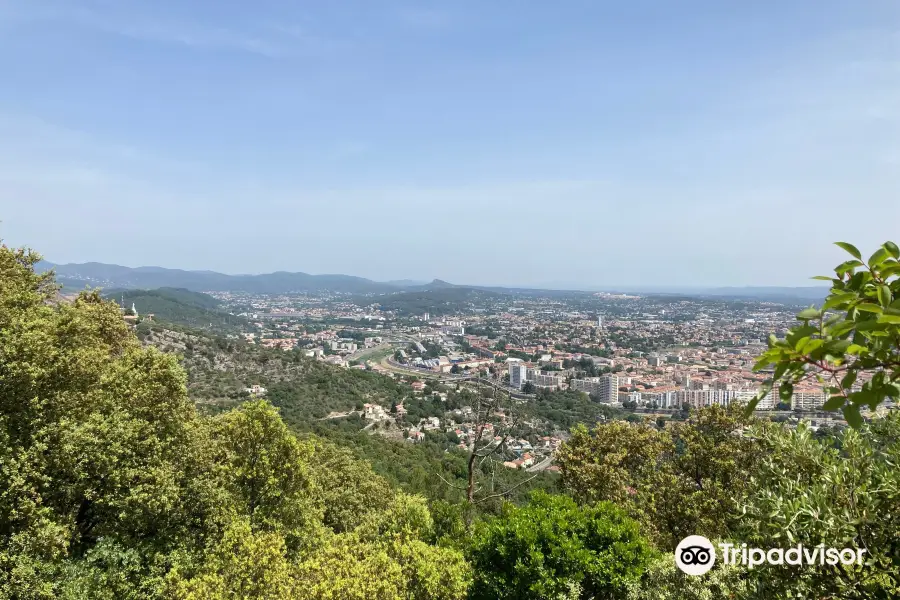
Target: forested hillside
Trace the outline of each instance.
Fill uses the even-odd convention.
[[[405,402],[413,414],[423,399],[415,398],[410,387],[378,373],[336,367],[303,357],[299,351],[287,352],[264,348],[239,340],[209,336],[197,331],[177,330],[157,323],[138,326],[138,335],[143,343],[179,357],[186,371],[188,394],[204,412],[213,414],[232,407],[250,397],[244,388],[257,384],[267,388],[266,398],[278,408],[283,419],[296,432],[307,437],[311,434],[331,440],[351,449],[354,455],[370,462],[374,470],[401,489],[425,495],[429,499],[459,500],[462,494],[455,486],[463,486],[466,472],[464,453],[446,450],[455,446],[443,432],[429,432],[424,443],[412,445],[403,441],[400,428],[393,425],[396,440],[372,434],[360,416],[337,419],[325,419],[329,414],[360,410],[365,403],[378,404],[388,409],[394,404]],[[557,478],[548,472],[518,488],[512,498],[523,499],[534,489],[551,487]],[[498,487],[517,485],[530,478],[529,474],[504,469],[494,474]],[[479,510],[498,510],[499,504],[495,501]],[[424,410],[423,416],[433,414]]]
[[[210,295],[184,289],[170,288],[160,288],[151,290],[113,290],[104,292],[104,296],[116,302],[124,303],[124,307],[130,310],[134,305],[139,315],[153,314],[155,319],[164,322],[193,328],[209,330],[222,333],[245,330],[250,326],[246,319],[231,314],[221,309],[221,303]]]
[[[429,289],[403,292],[384,295],[359,297],[354,300],[359,306],[366,306],[372,304],[378,304],[383,310],[395,312],[400,315],[418,315],[426,312],[436,316],[451,314],[457,314],[472,310],[485,301],[500,300],[506,297],[505,294],[468,287],[445,285],[449,287],[437,286]]]

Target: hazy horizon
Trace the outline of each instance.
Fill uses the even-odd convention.
[[[527,288],[562,291],[566,290],[591,292],[602,291],[637,292],[645,291],[649,292],[658,291],[664,293],[668,290],[701,291],[701,290],[755,288],[777,288],[794,289],[817,288],[827,292],[829,286],[820,282],[810,281],[805,285],[789,286],[762,285],[740,286],[701,285],[688,283],[656,285],[652,283],[634,284],[600,284],[565,282],[536,282],[528,284],[502,283],[474,283],[467,281],[448,281],[438,277],[433,277],[427,280],[422,279],[400,278],[380,280],[371,280],[380,283],[396,283],[401,282],[407,285],[425,285],[437,281],[463,286],[469,285],[487,287],[518,288],[523,289]],[[43,257],[44,262],[59,266],[65,266],[89,264],[98,264],[111,265],[133,269],[169,269],[189,272],[202,273],[212,272],[229,276],[255,276],[271,274],[275,272],[225,272],[206,269],[183,269],[161,265],[142,265],[132,266],[113,263],[102,263],[98,261],[89,261],[85,263],[58,263]],[[341,276],[364,277],[354,273],[314,273],[298,270],[296,271],[280,271],[284,273],[304,273],[316,276]]]
[[[644,0],[630,3],[388,2],[353,0],[303,7],[287,0],[217,1],[8,0],[0,5],[0,61],[5,83],[0,110],[0,235],[9,245],[30,245],[54,263],[98,262],[236,273],[295,272],[349,274],[380,281],[440,279],[459,284],[580,288],[806,286],[845,258],[835,240],[852,241],[866,254],[897,234],[900,207],[900,4],[889,0],[831,3],[797,0],[735,4],[696,0],[679,3]]]

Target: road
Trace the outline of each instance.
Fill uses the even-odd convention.
[[[365,361],[367,356],[391,349],[391,342],[385,342],[369,348],[360,349],[356,352],[346,356],[345,358],[348,362],[354,360]]]
[[[422,378],[436,380],[442,383],[455,383],[470,382],[482,385],[488,385],[506,393],[517,399],[524,400],[534,399],[536,395],[525,394],[520,391],[489,379],[472,375],[460,375],[440,374],[428,369],[412,367],[401,365],[396,362],[390,357],[386,357],[378,363],[385,370],[404,375],[410,375]]]
[[[525,470],[531,473],[535,472],[539,472],[544,470],[548,468],[553,463],[554,459],[553,454],[539,463],[531,466]]]
[[[378,363],[385,370],[405,375],[412,375],[426,379],[435,379],[442,383],[459,383],[467,381],[472,381],[478,384],[489,385],[514,397],[521,400],[533,399],[537,396],[530,394],[525,394],[518,390],[489,379],[471,375],[440,374],[428,369],[407,366],[401,365],[393,360],[392,352],[382,358]],[[352,360],[365,360],[365,356],[389,349],[396,344],[405,344],[417,341],[414,337],[406,334],[395,334],[378,346],[361,350],[345,357],[348,362]]]

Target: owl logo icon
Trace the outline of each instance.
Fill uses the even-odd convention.
[[[697,576],[705,574],[713,567],[716,558],[714,546],[708,539],[702,536],[694,535],[685,538],[677,545],[675,552],[675,558],[676,564],[681,571],[687,574]]]

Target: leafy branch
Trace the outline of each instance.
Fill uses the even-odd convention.
[[[829,396],[823,407],[827,411],[841,410],[848,423],[855,428],[862,424],[861,407],[873,410],[888,398],[900,399],[900,249],[895,242],[883,243],[864,263],[859,249],[846,242],[835,242],[853,257],[835,267],[835,276],[817,276],[812,279],[832,282],[830,292],[821,307],[809,307],[798,313],[797,318],[801,324],[791,329],[783,340],[769,335],[768,350],[761,355],[754,367],[756,372],[774,367],[773,376],[765,381],[759,393],[747,408],[751,412],[777,385],[781,401],[790,402],[795,385],[815,378]]]

